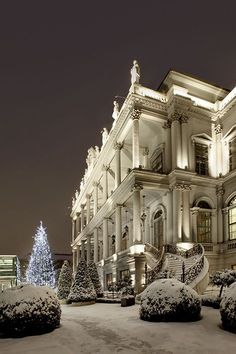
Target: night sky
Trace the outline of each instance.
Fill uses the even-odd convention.
[[[88,148],[95,145],[101,146],[101,129],[106,126],[109,130],[112,123],[113,100],[116,95],[126,96],[130,86],[130,70],[133,59],[137,59],[141,68],[141,84],[156,89],[170,68],[190,74],[230,89],[236,86],[236,1],[158,1],[112,1],[81,1],[7,0],[0,3],[0,209],[0,254],[16,254],[23,258],[31,252],[35,230],[41,219],[47,228],[51,250],[56,253],[70,253],[71,229],[71,222],[69,217],[72,197],[78,187],[86,165],[85,161]]]

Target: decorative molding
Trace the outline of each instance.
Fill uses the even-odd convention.
[[[107,165],[103,164],[102,169],[104,171],[108,171],[110,169],[110,165],[109,164]]]
[[[149,154],[149,150],[146,146],[143,151],[143,156],[148,156]]]
[[[168,120],[164,123],[164,126],[163,124],[164,129],[171,128],[171,120],[170,119],[166,119]]]
[[[192,189],[192,188],[189,184],[183,183],[177,183],[173,184],[171,187],[170,185],[170,190],[179,190],[183,192],[187,191],[191,191]]]

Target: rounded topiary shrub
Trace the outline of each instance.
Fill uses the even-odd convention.
[[[191,288],[175,279],[160,279],[155,281],[151,284],[142,292],[141,296],[140,318],[149,321],[192,321],[200,319],[201,306],[201,302],[197,293]]]
[[[45,286],[24,285],[14,288],[7,289],[0,294],[0,333],[10,336],[22,336],[34,334],[39,334],[49,332],[58,327],[59,327],[61,314],[60,304],[53,290]]]
[[[231,331],[236,332],[236,282],[235,282],[227,289],[224,295],[220,304],[220,312],[221,316],[222,324],[224,328]]]

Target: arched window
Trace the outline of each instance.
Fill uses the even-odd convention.
[[[200,201],[197,206],[200,208],[197,217],[197,241],[201,243],[208,243],[212,242],[211,233],[212,224],[211,219],[211,208],[209,204],[205,201]]]
[[[228,218],[229,238],[229,240],[236,239],[236,196],[232,198],[228,205],[229,209]]]
[[[163,213],[161,209],[160,209],[155,213],[153,222],[154,232],[154,236],[153,243],[155,247],[159,249],[160,248],[163,246]]]

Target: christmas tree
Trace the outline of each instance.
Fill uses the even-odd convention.
[[[68,303],[77,302],[88,302],[96,300],[96,293],[91,279],[89,275],[87,265],[85,260],[81,259],[78,264],[77,271],[75,277],[75,279],[71,287],[69,296],[68,297],[67,301]]]
[[[72,282],[72,270],[70,266],[68,261],[66,259],[63,264],[59,277],[58,284],[58,288],[57,295],[60,300],[64,299],[68,299],[67,298],[69,294]]]
[[[46,229],[43,227],[42,220],[39,227],[37,227],[35,236],[34,237],[34,243],[29,263],[26,273],[27,282],[36,285],[46,285],[53,288],[55,285],[55,274],[52,260],[52,256],[50,250],[47,238]]]
[[[96,290],[97,297],[103,297],[103,292],[101,284],[98,273],[97,268],[95,263],[91,260],[88,264],[88,269],[90,277],[94,286],[95,292]]]

